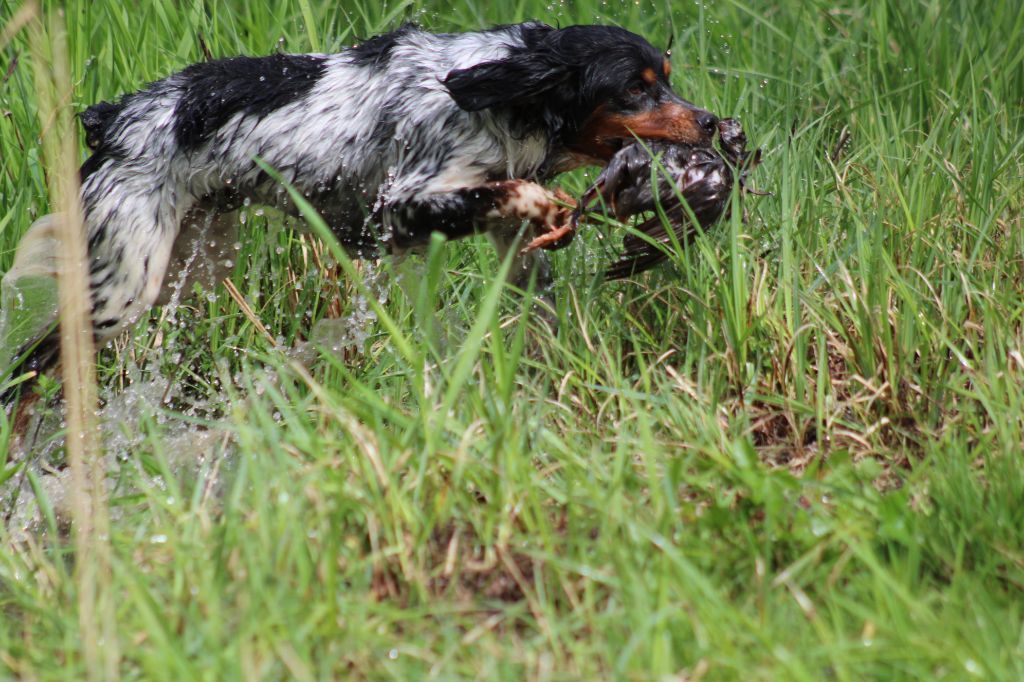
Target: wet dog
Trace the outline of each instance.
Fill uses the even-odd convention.
[[[230,212],[250,201],[297,213],[280,184],[256,163],[261,159],[310,200],[345,247],[356,257],[424,245],[435,230],[452,239],[478,233],[489,233],[502,251],[509,249],[525,225],[527,239],[561,228],[568,222],[573,207],[539,184],[580,165],[603,165],[636,137],[692,145],[709,145],[718,122],[714,115],[678,97],[669,85],[670,61],[643,38],[615,26],[575,26],[558,29],[538,23],[523,23],[478,32],[436,35],[409,25],[336,54],[277,54],[265,57],[237,57],[196,64],[116,101],[92,106],[80,116],[92,154],[81,168],[81,199],[88,241],[92,318],[97,341],[106,342],[135,321],[159,299],[173,255],[202,229],[204,241],[232,243]],[[59,339],[53,332],[25,346],[18,359],[22,371],[45,371],[57,360]],[[544,254],[536,250],[518,255],[513,277],[522,280],[534,271],[541,280],[551,278]],[[45,218],[25,239],[48,230]]]

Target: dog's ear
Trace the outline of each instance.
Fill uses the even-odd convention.
[[[497,106],[520,106],[536,100],[569,80],[573,72],[570,66],[539,52],[526,52],[495,61],[487,62],[450,72],[442,81],[459,107],[467,111],[478,111]]]

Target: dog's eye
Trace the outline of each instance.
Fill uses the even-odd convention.
[[[628,88],[627,93],[632,96],[641,96],[644,92],[644,88],[638,85],[631,86],[633,87]]]

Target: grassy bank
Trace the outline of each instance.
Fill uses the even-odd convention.
[[[77,109],[137,87],[206,56],[337,49],[411,19],[435,30],[463,30],[533,18],[552,23],[618,23],[664,46],[673,34],[673,80],[678,93],[722,115],[737,115],[766,157],[753,182],[774,195],[748,200],[749,221],[733,218],[687,246],[670,264],[634,280],[606,286],[592,275],[619,237],[598,240],[596,227],[556,255],[557,336],[495,282],[500,265],[485,239],[448,244],[398,267],[362,265],[358,287],[322,245],[253,209],[245,217],[231,293],[223,286],[157,312],[101,354],[99,365],[110,487],[112,569],[106,578],[115,600],[120,668],[129,679],[713,679],[1024,679],[1024,112],[1024,7],[1012,2],[842,2],[548,3],[287,1],[205,2],[70,0],[65,4]],[[73,680],[82,674],[83,658],[64,505],[59,425],[43,426],[28,462],[7,451],[9,424],[1,434],[0,676]],[[33,218],[49,212],[27,36],[21,33],[0,54],[0,272]],[[322,350],[297,350],[323,318],[342,318],[335,330],[321,323]],[[572,194],[588,185],[582,172],[558,180]],[[20,3],[0,0],[0,23],[6,23]]]

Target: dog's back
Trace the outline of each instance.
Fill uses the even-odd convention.
[[[273,55],[265,57],[235,57],[193,65],[115,103],[101,103],[87,109],[80,117],[93,155],[82,168],[89,195],[88,179],[107,164],[132,164],[137,171],[151,157],[167,162],[167,173],[183,178],[188,192],[201,200],[226,189],[232,194],[258,191],[266,179],[252,159],[259,156],[300,189],[310,193],[355,193],[372,204],[382,187],[394,195],[404,192],[424,193],[481,182],[488,177],[523,177],[535,175],[547,150],[541,135],[519,135],[511,146],[513,131],[502,129],[502,119],[487,112],[467,112],[456,106],[442,81],[449,72],[484,61],[498,59],[523,42],[521,25],[493,31],[463,34],[432,34],[408,26],[335,55]]]

